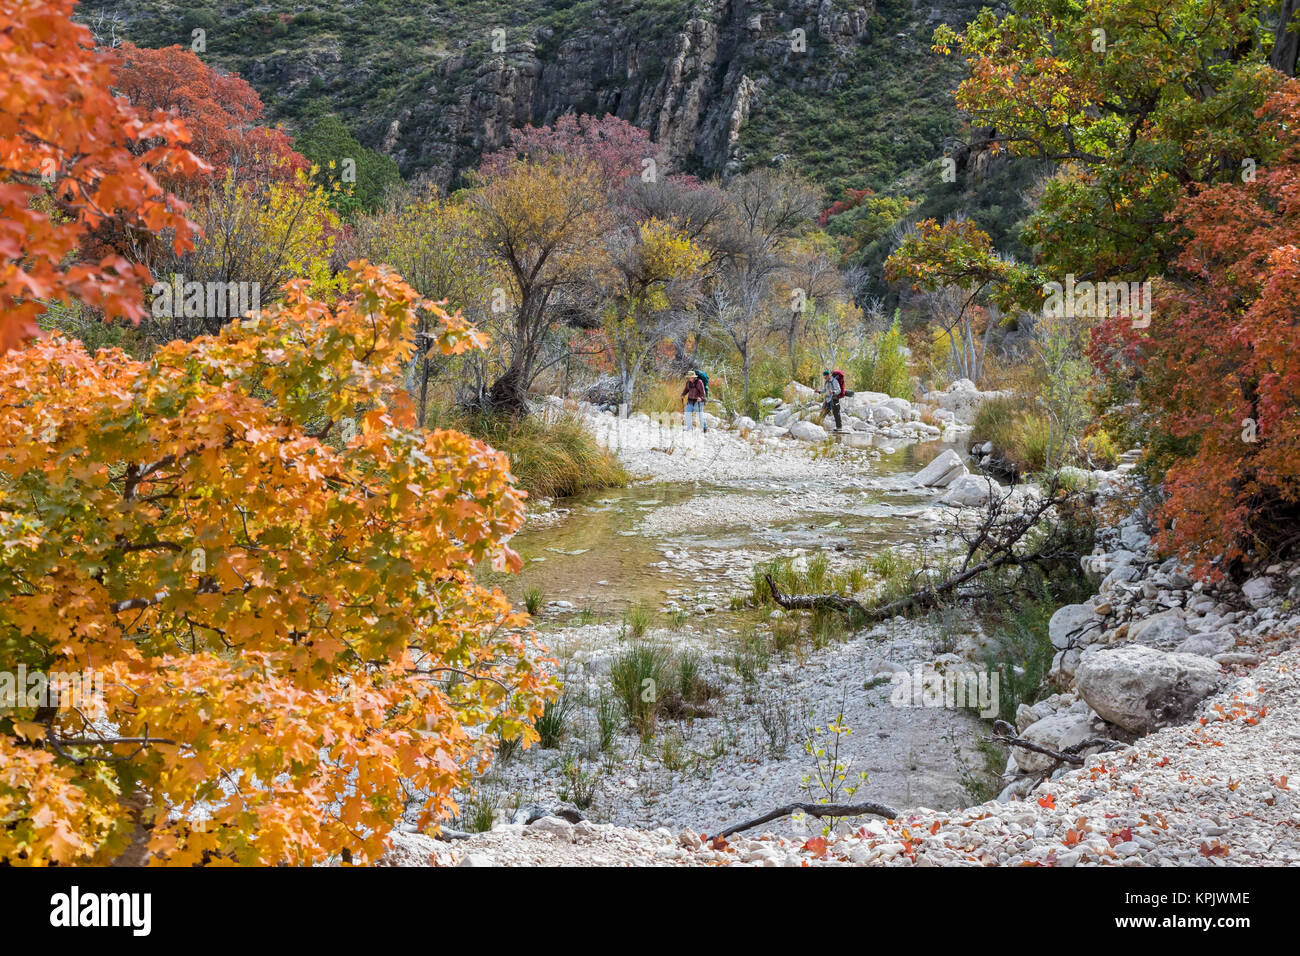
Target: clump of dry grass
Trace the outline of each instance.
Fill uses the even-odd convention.
[[[611,452],[601,446],[587,428],[575,418],[565,416],[549,423],[535,416],[516,419],[506,416],[479,414],[461,414],[445,424],[484,441],[508,455],[517,483],[532,495],[549,498],[570,496],[584,491],[626,486],[630,476]]]

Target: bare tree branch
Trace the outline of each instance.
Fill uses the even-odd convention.
[[[786,816],[796,812],[803,812],[816,818],[873,815],[894,819],[899,818],[900,812],[883,804],[872,802],[864,802],[857,804],[830,804],[792,803],[777,808],[757,818],[728,827],[713,835],[715,837],[725,837]]]

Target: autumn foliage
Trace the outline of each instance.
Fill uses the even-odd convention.
[[[436,347],[447,355],[480,346],[479,333],[420,297],[392,273],[361,262],[349,267],[349,295],[334,307],[310,298],[307,280],[292,281],[281,304],[208,337],[170,343],[144,363],[112,350],[89,356],[79,343],[55,335],[6,355],[0,369],[0,661],[46,672],[95,669],[105,677],[105,716],[68,708],[20,709],[0,722],[0,861],[34,864],[107,862],[144,833],[153,862],[313,863],[332,858],[373,861],[411,798],[431,821],[453,809],[450,792],[486,763],[499,736],[532,738],[546,685],[533,639],[504,596],[474,582],[476,565],[518,563],[502,542],[522,523],[523,505],[503,455],[457,432],[418,430],[399,375],[413,354],[417,310],[435,316]]]
[[[94,53],[90,31],[70,21],[74,0],[0,0],[0,241],[0,354],[37,333],[36,321],[51,300],[80,301],[111,315],[138,320],[144,313],[141,288],[150,281],[147,269],[115,253],[80,262],[73,257],[91,230],[111,224],[123,231],[138,229],[156,233],[171,229],[176,251],[187,247],[192,230],[183,215],[184,204],[164,191],[160,176],[197,174],[203,162],[182,146],[190,137],[177,118],[134,106],[113,95],[111,63]]]
[[[264,107],[256,91],[236,73],[219,73],[190,51],[174,45],[163,49],[142,49],[128,43],[105,53],[112,63],[115,89],[138,108],[173,113],[182,118],[191,138],[190,148],[214,168],[209,175],[218,182],[229,172],[240,180],[290,180],[308,168],[308,161],[293,149],[292,141],[284,131],[264,125]]]
[[[484,158],[479,174],[486,179],[508,173],[512,164],[520,159],[540,164],[556,160],[575,161],[594,167],[609,184],[616,184],[643,172],[643,162],[657,159],[659,150],[646,131],[611,114],[599,118],[589,115],[564,114],[552,126],[538,127],[530,125],[511,131],[508,146]]]
[[[836,201],[818,216],[818,225],[825,227],[831,219],[846,212],[856,208],[876,193],[868,188],[859,189],[847,188],[845,192],[845,198]]]
[[[1151,328],[1135,331],[1128,322],[1112,323],[1095,352],[1110,375],[1134,375],[1143,415],[1164,459],[1167,499],[1163,507],[1167,543],[1193,557],[1206,569],[1210,560],[1222,554],[1221,569],[1252,552],[1257,559],[1286,544],[1300,520],[1300,133],[1300,84],[1291,81],[1258,111],[1262,130],[1283,146],[1282,156],[1248,181],[1209,186],[1191,195],[1176,209],[1175,220],[1189,236],[1166,282],[1159,287]]]

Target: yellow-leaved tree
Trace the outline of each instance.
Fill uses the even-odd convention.
[[[189,217],[203,232],[191,251],[178,256],[152,236],[146,236],[136,245],[135,257],[146,264],[159,282],[205,286],[238,283],[255,289],[253,297],[260,308],[274,303],[289,279],[306,278],[313,294],[329,298],[340,292],[340,281],[331,268],[340,221],[330,202],[337,185],[327,188],[320,181],[319,170],[299,171],[287,180],[256,181],[238,178],[229,171],[222,181],[204,186],[193,200]],[[163,309],[153,307],[150,330],[157,341],[216,332],[226,321],[241,314],[240,309],[182,308],[180,300]]]
[[[105,863],[132,847],[156,863],[308,864],[333,859],[373,861],[413,798],[427,824],[455,809],[450,793],[486,765],[500,736],[536,739],[531,723],[549,690],[537,641],[503,595],[475,583],[478,564],[518,565],[504,542],[522,523],[523,505],[503,455],[460,433],[417,429],[406,392],[395,387],[411,354],[418,311],[437,317],[436,347],[448,355],[482,345],[472,326],[425,300],[390,271],[355,261],[344,297],[332,304],[313,299],[307,278],[289,282],[281,302],[255,319],[234,321],[213,336],[169,343],[144,363],[115,350],[89,355],[78,342],[54,335],[0,358],[0,670],[47,674],[87,672],[102,679],[102,712],[93,699],[15,699],[0,715],[0,861],[16,864]]]
[[[466,205],[448,200],[431,188],[421,188],[408,193],[392,190],[379,210],[356,217],[341,244],[351,257],[390,264],[421,294],[450,308],[482,316],[492,297],[492,267],[471,240],[472,226]],[[423,347],[427,330],[422,325],[417,340],[417,357],[407,371],[407,390],[416,398],[417,418],[424,424],[430,382],[446,371],[452,361]],[[483,351],[470,352],[469,365],[486,366],[491,358]]]
[[[602,327],[610,344],[619,376],[623,401],[632,402],[639,372],[652,352],[672,332],[670,307],[685,304],[692,289],[692,283],[706,263],[708,256],[692,238],[667,221],[652,218],[623,230],[612,238],[610,259],[601,283],[609,299],[603,318]]]

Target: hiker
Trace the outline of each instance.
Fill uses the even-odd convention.
[[[707,396],[706,385],[693,369],[687,374],[685,386],[681,394],[685,404],[685,416],[687,428],[694,429],[693,412],[697,415],[705,433],[709,430],[704,417],[704,406]]]
[[[833,412],[836,432],[842,431],[842,425],[840,407],[840,399],[845,395],[843,372],[837,371],[823,370],[823,387],[824,399],[822,405],[821,421],[824,421],[827,410]]]

